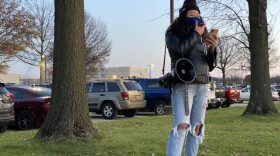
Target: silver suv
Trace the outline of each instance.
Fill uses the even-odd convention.
[[[136,81],[128,80],[105,80],[101,81],[95,81],[87,83],[87,92],[89,111],[91,112],[95,112],[102,115],[105,119],[114,119],[117,114],[122,114],[128,117],[133,117],[135,114],[137,109],[143,109],[146,105],[146,101],[144,96],[144,92],[141,87]]]
[[[0,83],[0,133],[4,133],[6,130],[9,124],[13,122],[14,120],[14,109],[13,111],[14,98],[12,94],[6,89],[4,84],[2,83]]]

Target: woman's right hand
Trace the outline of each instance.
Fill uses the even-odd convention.
[[[205,25],[205,24],[201,26],[198,26],[198,22],[196,20],[195,25],[195,26],[194,30],[201,36],[204,32],[206,26]]]

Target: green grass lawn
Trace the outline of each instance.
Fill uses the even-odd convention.
[[[98,138],[92,141],[66,142],[40,142],[33,139],[34,136],[38,130],[24,131],[10,131],[0,135],[0,155],[9,156],[15,155],[20,156],[44,155],[48,156],[61,155],[85,155],[108,156],[161,156],[165,155],[165,147],[168,135],[171,129],[172,116],[168,115],[164,116],[151,116],[138,118],[134,118],[127,120],[120,120],[112,122],[106,122],[95,124],[99,131]],[[237,107],[235,108],[229,108],[213,110],[208,110],[206,117],[206,138],[200,148],[199,155],[216,156],[278,156],[280,152],[280,115],[268,116],[240,116],[246,107]],[[277,107],[280,112],[280,105],[278,102]]]

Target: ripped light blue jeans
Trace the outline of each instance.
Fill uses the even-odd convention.
[[[179,83],[172,86],[172,92],[171,96],[173,112],[173,127],[171,132],[168,137],[166,152],[166,156],[181,156],[182,150],[184,146],[184,152],[185,156],[196,156],[198,151],[199,145],[203,141],[204,137],[204,133],[205,125],[204,123],[207,104],[208,92],[208,88],[207,84],[188,84],[188,90],[189,112],[189,116],[185,115],[185,100],[186,94],[185,85]],[[178,124],[186,124],[188,129],[178,129]],[[196,125],[201,125],[202,127],[199,133],[195,132]]]

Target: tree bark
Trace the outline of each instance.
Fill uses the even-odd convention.
[[[43,63],[44,59],[44,57],[43,59],[41,55],[39,66],[40,74],[40,84],[44,83],[43,82],[44,66],[44,61]]]
[[[85,85],[86,84],[85,69],[85,47],[84,24],[84,0],[55,0],[55,28],[54,51],[54,61],[53,84],[52,97],[49,111],[44,123],[36,135],[36,139],[66,139],[91,138],[96,135],[96,130],[91,121],[88,110]]]
[[[268,48],[268,39],[267,20],[267,16],[266,12],[267,8],[267,0],[247,0],[249,5],[249,11],[250,33],[250,40],[249,45],[251,56],[251,89],[250,100],[246,110],[245,110],[244,114],[256,114],[260,115],[265,114],[271,114],[278,113],[277,109],[273,103],[271,91],[271,86],[269,69]]]
[[[223,85],[224,87],[226,84],[226,73],[224,72],[226,72],[224,68],[223,67],[222,71]]]

